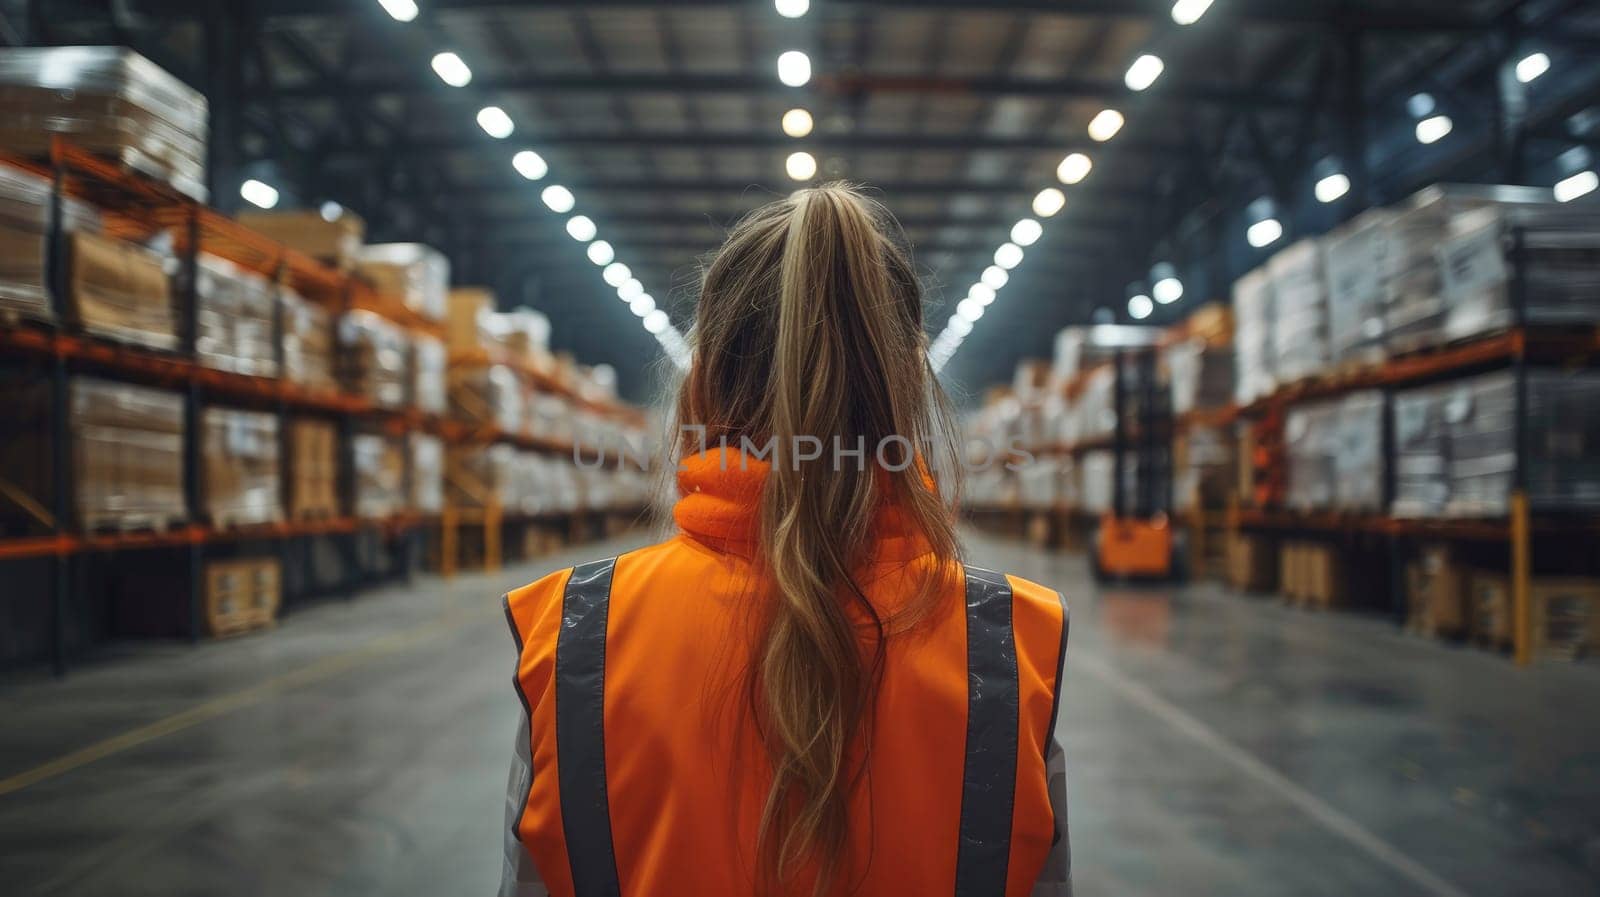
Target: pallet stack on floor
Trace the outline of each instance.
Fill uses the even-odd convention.
[[[1233,285],[1231,338],[1196,345],[1177,327],[1163,360],[1177,422],[1174,450],[1174,516],[1187,530],[1196,570],[1218,570],[1238,590],[1281,593],[1292,604],[1391,613],[1411,631],[1507,650],[1519,661],[1600,654],[1600,421],[1600,209],[1593,204],[1560,205],[1533,188],[1433,187],[1392,208],[1369,211],[1327,236],[1293,243]],[[1008,389],[973,419],[974,434],[1020,439],[1029,450],[1077,473],[1048,512],[1083,529],[1093,525],[1095,484],[1107,481],[1092,459],[1102,451],[1094,380],[1105,368],[1058,349],[1058,360],[1076,364],[1031,402]],[[1030,523],[1020,474],[991,474],[977,494],[981,518],[1017,514],[1016,532],[1061,532]],[[1232,357],[1231,401],[1217,399],[1217,382],[1205,364]]]
[[[5,465],[0,472],[0,560],[35,601],[7,606],[0,666],[49,659],[58,669],[101,639],[123,635],[225,635],[269,625],[283,601],[323,591],[349,592],[386,576],[409,573],[425,534],[437,533],[445,507],[446,444],[466,440],[449,415],[448,261],[431,249],[411,244],[362,246],[362,221],[352,213],[259,213],[234,221],[203,205],[204,170],[186,163],[204,156],[205,99],[128,50],[87,50],[8,50],[0,113],[42,123],[21,142],[0,143],[0,376],[17,409],[2,422]],[[638,414],[595,388],[570,361],[540,385],[601,418],[637,425]],[[606,512],[642,505],[636,482],[606,471],[589,473]],[[571,439],[536,446],[550,459],[572,456]],[[578,501],[562,506],[574,516],[590,507]],[[36,140],[52,126],[72,134]],[[106,103],[127,113],[106,119]]]

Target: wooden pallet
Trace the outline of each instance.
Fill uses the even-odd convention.
[[[102,511],[82,514],[84,532],[93,535],[117,536],[138,533],[165,534],[185,525],[187,521],[183,515],[167,514],[152,512],[116,512]]]

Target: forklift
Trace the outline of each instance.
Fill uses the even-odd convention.
[[[1112,400],[1115,420],[1112,444],[1114,459],[1111,509],[1101,517],[1092,546],[1091,567],[1096,581],[1181,582],[1186,575],[1183,539],[1174,529],[1169,512],[1172,499],[1172,442],[1174,431],[1169,392],[1158,385],[1157,368],[1161,331],[1154,327],[1099,325],[1090,330],[1088,345],[1110,354],[1114,374]],[[1131,454],[1133,467],[1130,485],[1127,467]]]

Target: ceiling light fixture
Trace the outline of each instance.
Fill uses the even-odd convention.
[[[1051,217],[1060,212],[1066,203],[1066,196],[1061,190],[1051,187],[1040,191],[1033,200],[1032,205],[1033,212],[1040,217],[1045,218]]]
[[[814,126],[814,122],[810,113],[805,108],[794,108],[787,111],[782,118],[781,123],[782,129],[787,136],[794,138],[802,138],[810,134]]]
[[[1026,218],[1017,222],[1011,230],[1011,240],[1020,246],[1025,247],[1031,246],[1039,240],[1042,235],[1042,226],[1036,219]]]
[[[615,255],[614,248],[606,240],[598,240],[589,244],[586,253],[591,262],[598,266],[610,265],[614,261]]]
[[[1101,143],[1111,140],[1119,133],[1125,122],[1125,117],[1116,109],[1105,109],[1096,115],[1091,121],[1088,127],[1088,133],[1091,139]]]
[[[1154,84],[1164,71],[1164,62],[1160,57],[1152,54],[1145,54],[1138,57],[1130,66],[1125,75],[1125,83],[1128,88],[1136,92],[1145,90]]]
[[[569,189],[559,184],[552,184],[541,191],[541,199],[547,207],[558,214],[565,214],[573,209],[575,205],[575,198]]]
[[[514,131],[514,124],[510,117],[500,106],[488,106],[478,110],[477,121],[481,128],[490,136],[497,139],[503,139],[511,135]]]
[[[1075,185],[1082,182],[1091,172],[1093,164],[1089,156],[1082,153],[1072,153],[1063,158],[1057,169],[1057,176],[1061,183],[1068,185]]]
[[[588,216],[578,215],[568,220],[566,227],[567,233],[579,242],[589,242],[595,238],[597,231],[596,225]]]
[[[431,66],[441,80],[450,86],[459,88],[464,87],[472,81],[472,72],[459,55],[450,51],[445,51],[437,54],[431,59]]]
[[[548,165],[539,154],[531,150],[524,150],[517,153],[513,158],[513,166],[520,175],[529,180],[540,180],[548,173]]]
[[[777,69],[779,80],[784,84],[791,87],[801,87],[808,83],[811,77],[811,64],[808,56],[803,52],[796,50],[790,50],[780,55],[777,61]]]

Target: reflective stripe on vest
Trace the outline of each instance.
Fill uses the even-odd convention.
[[[964,568],[969,696],[954,897],[994,897],[1005,893],[1010,853],[1019,730],[1019,675],[1012,616],[1012,588],[1003,574],[969,566]],[[606,783],[604,717],[606,637],[611,583],[616,558],[575,567],[567,583],[555,660],[555,709],[561,815],[576,897],[620,897]]]
[[[561,814],[575,894],[581,897],[619,897],[620,891],[613,841],[606,783],[604,722],[605,659],[610,590],[616,558],[576,566],[568,579],[564,595],[562,621],[555,656],[555,708]]]
[[[1019,722],[1018,664],[1012,622],[1012,588],[1004,575],[968,565],[965,574],[969,698],[955,893],[956,897],[992,897],[1006,893],[1016,776]]]

